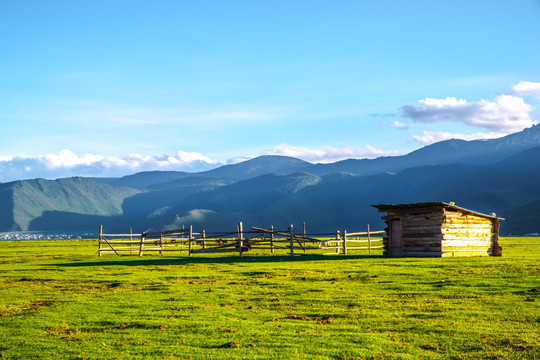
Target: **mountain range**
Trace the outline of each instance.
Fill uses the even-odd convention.
[[[328,164],[313,164],[296,158],[281,156],[265,156],[199,173],[150,171],[117,178],[89,178],[77,177],[54,180],[34,179],[0,184],[0,231],[96,231],[100,223],[109,231],[125,231],[132,228],[134,232],[172,229],[190,225],[208,231],[232,230],[239,220],[250,226],[270,226],[285,229],[291,224],[298,228],[305,221],[309,232],[363,231],[368,223],[372,229],[384,228],[380,215],[371,204],[435,201],[455,202],[459,206],[486,213],[494,212],[505,219],[501,226],[501,234],[523,234],[540,231],[540,141],[540,124],[519,132],[496,139],[468,141],[452,139],[429,145],[405,155],[372,159],[351,159]]]

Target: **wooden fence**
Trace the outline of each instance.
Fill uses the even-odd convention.
[[[270,250],[271,254],[278,250],[286,250],[290,256],[307,254],[308,251],[332,250],[332,252],[323,254],[346,254],[354,250],[367,250],[370,255],[374,249],[383,249],[382,238],[375,238],[371,236],[385,233],[385,231],[370,231],[368,224],[366,232],[353,232],[349,233],[345,230],[324,234],[306,234],[305,225],[302,234],[295,234],[292,225],[285,231],[275,230],[273,226],[266,228],[253,227],[248,231],[244,231],[242,221],[234,232],[221,232],[207,233],[203,230],[199,232],[193,232],[192,226],[186,229],[158,232],[151,232],[139,234],[105,234],[101,225],[99,230],[98,255],[113,253],[117,255],[126,254],[137,254],[142,257],[145,252],[157,252],[161,255],[165,252],[175,251],[179,252],[186,251],[190,257],[194,254],[238,252],[241,258],[245,252],[252,250]]]

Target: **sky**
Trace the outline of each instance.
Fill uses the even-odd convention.
[[[453,138],[470,140],[500,137],[537,124],[540,118],[540,0],[394,1],[336,0],[332,1],[128,0],[57,1],[53,0],[0,0],[0,182],[41,177],[49,179],[73,176],[120,176],[148,170],[173,170],[195,172],[264,155],[290,155],[313,163],[404,154],[435,142]]]

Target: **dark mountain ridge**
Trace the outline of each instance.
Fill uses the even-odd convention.
[[[520,132],[494,139],[468,141],[456,139],[442,141],[421,148],[403,156],[383,157],[372,159],[350,159],[328,164],[317,164],[310,168],[305,170],[320,175],[343,171],[349,172],[360,175],[369,175],[387,172],[398,172],[408,168],[429,165],[464,164],[483,164],[498,161],[520,152],[540,145],[540,125],[535,125]]]

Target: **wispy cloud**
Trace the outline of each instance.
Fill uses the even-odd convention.
[[[237,123],[260,122],[277,119],[287,113],[287,109],[276,107],[269,107],[246,104],[240,104],[209,108],[185,107],[161,107],[138,105],[129,105],[118,103],[111,103],[99,101],[74,100],[72,101],[57,101],[46,103],[27,104],[23,107],[13,107],[8,109],[11,117],[30,121],[44,121],[58,123],[77,124],[81,126],[87,125],[93,127],[97,122],[102,127],[130,126],[134,127],[168,125],[172,124],[176,125],[205,126],[209,125],[218,126],[222,124],[229,125]]]
[[[199,153],[179,151],[172,155],[144,155],[132,153],[121,157],[107,156],[91,154],[78,155],[67,149],[61,151],[57,154],[45,154],[34,156],[29,155],[7,156],[0,157],[0,181],[4,182],[9,181],[41,177],[50,178],[56,178],[74,176],[85,176],[108,177],[122,176],[142,171],[155,170],[200,171],[219,166],[218,162]]]
[[[332,147],[326,147],[314,149],[310,148],[292,146],[288,144],[281,144],[270,150],[264,151],[262,155],[279,155],[295,157],[309,162],[320,163],[329,163],[342,160],[354,158],[375,158],[381,156],[387,156],[398,155],[401,153],[397,151],[387,151],[379,149],[368,144],[363,146],[338,148]]]
[[[229,165],[240,163],[254,158],[253,156],[245,156],[241,157],[235,157],[227,160],[226,163]]]
[[[505,135],[506,134],[492,132],[488,133],[479,132],[472,134],[465,134],[445,132],[431,131],[423,131],[423,135],[413,135],[412,138],[415,141],[423,145],[427,145],[432,144],[437,142],[451,139],[472,140],[481,140],[497,138]]]
[[[374,117],[395,117],[398,116],[394,113],[383,113],[385,114],[371,113],[373,114],[369,114],[369,116]]]
[[[419,101],[419,105],[408,104],[401,108],[403,117],[411,118],[414,122],[426,123],[455,122],[464,123],[471,126],[484,128],[492,131],[504,133],[516,132],[538,123],[531,116],[532,106],[524,102],[523,98],[517,96],[507,95],[499,95],[492,101],[481,100],[477,102],[469,102],[463,99],[456,99],[455,97],[442,99],[428,98]]]
[[[391,123],[380,123],[380,126],[385,127],[395,128],[401,130],[406,130],[412,127],[413,125],[408,124],[400,122],[401,121],[395,121]]]
[[[512,86],[512,93],[518,95],[522,96],[531,95],[540,98],[540,83],[529,82],[525,81],[520,81],[519,83]]]

